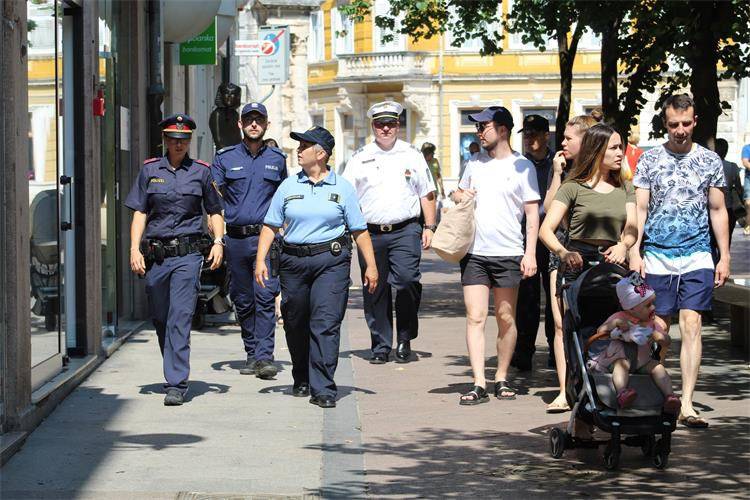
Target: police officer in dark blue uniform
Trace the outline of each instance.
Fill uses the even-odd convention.
[[[223,223],[221,200],[207,163],[191,159],[188,153],[195,122],[188,115],[176,114],[164,119],[160,123],[167,152],[165,156],[146,160],[125,202],[134,212],[131,228],[130,266],[134,273],[146,276],[146,289],[149,306],[163,356],[166,396],[163,403],[168,406],[182,405],[188,389],[190,342],[190,329],[200,286],[200,271],[204,258],[201,252],[208,253],[207,259],[212,270],[220,266],[223,256]],[[204,242],[202,238],[203,207],[208,214],[214,237],[213,242]]]
[[[280,273],[284,327],[293,365],[293,395],[298,396],[311,395],[310,402],[324,408],[335,407],[336,391],[334,376],[339,354],[340,326],[345,314],[350,276],[352,232],[366,265],[363,283],[372,292],[378,284],[378,274],[371,240],[353,186],[326,165],[334,146],[334,137],[323,127],[314,127],[304,133],[292,133],[291,137],[300,142],[298,149],[298,162],[303,169],[299,174],[284,181],[272,199],[259,240],[255,271],[255,280],[262,286],[270,279],[266,258],[277,231],[284,226],[282,250],[280,257]]]
[[[281,183],[286,177],[286,155],[279,149],[265,145],[263,138],[269,123],[266,107],[261,103],[252,102],[243,107],[238,125],[243,133],[243,141],[236,145],[224,148],[217,152],[212,167],[212,174],[224,198],[226,224],[226,257],[231,278],[230,289],[240,327],[246,354],[246,365],[239,370],[241,374],[253,374],[262,379],[273,378],[278,371],[274,363],[275,298],[279,292],[278,277],[270,278],[264,289],[253,281],[253,271],[262,223],[272,197]]]

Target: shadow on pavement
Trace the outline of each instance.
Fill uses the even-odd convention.
[[[142,446],[147,446],[157,451],[169,448],[193,444],[204,440],[205,439],[197,435],[189,434],[163,433],[156,433],[154,434],[147,434],[129,435],[120,437],[117,441]]]
[[[338,395],[337,396],[337,400],[344,398],[356,392],[366,394],[376,394],[374,391],[367,389],[342,385],[338,385],[337,388]],[[262,388],[258,391],[260,394],[277,393],[292,395],[292,385],[279,385]]]
[[[748,418],[726,417],[716,420],[709,433],[674,434],[670,468],[663,471],[656,470],[649,459],[643,457],[639,449],[624,447],[619,472],[604,471],[600,450],[572,450],[556,461],[548,455],[547,428],[531,429],[529,433],[479,432],[458,432],[454,429],[422,429],[412,435],[407,445],[384,440],[364,444],[361,448],[344,445],[316,445],[314,449],[354,454],[361,453],[393,456],[395,464],[408,464],[378,469],[368,468],[369,495],[375,498],[389,496],[416,498],[484,498],[493,497],[530,498],[540,495],[556,498],[577,496],[594,497],[634,498],[648,496],[658,498],[712,494],[737,498],[746,497],[750,481],[747,474],[750,458],[747,436]],[[354,485],[335,483],[328,487],[328,495],[344,494]],[[719,460],[706,460],[706,457],[725,457]],[[743,443],[737,443],[738,436],[743,436]]]
[[[246,360],[226,360],[212,363],[211,368],[216,371],[225,371],[229,370],[238,371],[245,366]],[[274,360],[274,364],[279,368],[279,372],[284,371],[285,367],[291,366],[291,362],[280,360]]]
[[[216,383],[209,383],[202,381],[189,381],[189,389],[184,402],[189,402],[196,398],[204,395],[208,393],[218,393],[220,394],[229,392],[230,386]],[[165,394],[163,383],[157,383],[140,386],[139,394]]]

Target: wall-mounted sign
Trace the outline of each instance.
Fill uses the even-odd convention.
[[[287,81],[289,77],[290,41],[289,30],[289,26],[275,26],[273,27],[265,26],[260,28],[259,32],[260,38],[260,56],[258,60],[258,80],[260,84],[281,84]]]
[[[179,64],[183,65],[216,65],[216,59],[217,48],[216,37],[216,24],[215,19],[208,28],[200,34],[186,42],[180,44]]]

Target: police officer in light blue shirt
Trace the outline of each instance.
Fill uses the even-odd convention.
[[[365,261],[364,286],[374,291],[379,280],[371,241],[353,186],[326,165],[334,146],[334,137],[323,127],[314,127],[303,133],[292,133],[291,137],[299,142],[298,161],[303,170],[296,175],[285,180],[275,194],[265,218],[258,246],[255,269],[255,280],[263,287],[269,278],[266,256],[279,229],[284,228],[280,267],[282,298],[281,306],[287,342],[293,365],[293,395],[303,397],[311,394],[310,402],[323,408],[335,407],[336,391],[334,376],[339,354],[340,326],[346,310],[351,262],[352,234]]]
[[[259,378],[268,379],[276,376],[277,368],[273,363],[275,320],[275,298],[279,292],[278,278],[270,278],[266,287],[260,287],[253,281],[253,267],[257,251],[258,239],[264,218],[272,197],[283,180],[287,177],[286,166],[286,155],[279,149],[265,145],[263,138],[269,124],[267,109],[262,103],[252,102],[243,107],[238,125],[243,134],[243,142],[217,151],[212,168],[212,174],[223,195],[226,221],[226,255],[230,276],[230,291],[239,324],[246,354],[246,363],[240,370],[240,374],[254,374]]]
[[[207,163],[189,158],[188,152],[195,123],[188,115],[177,114],[166,118],[160,123],[167,152],[165,156],[146,160],[125,202],[126,206],[134,211],[131,229],[130,265],[133,272],[146,277],[146,292],[163,359],[166,395],[163,403],[168,406],[182,405],[188,387],[190,344],[190,330],[198,294],[204,247],[202,241],[203,207],[209,215],[214,238],[208,257],[211,270],[218,268],[223,258],[222,238],[224,225],[220,198]]]

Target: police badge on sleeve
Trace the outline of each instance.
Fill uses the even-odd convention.
[[[410,183],[412,176],[411,170],[410,169],[406,169],[404,174],[406,182],[409,183]]]

